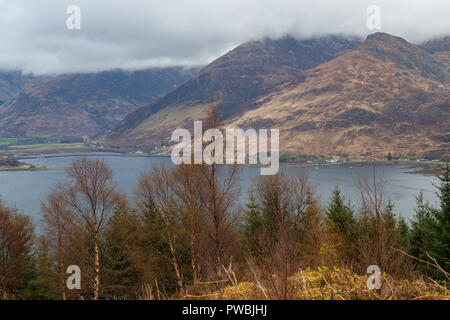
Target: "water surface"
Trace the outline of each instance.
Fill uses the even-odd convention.
[[[57,183],[66,179],[66,174],[64,170],[45,170],[43,171],[16,171],[0,172],[0,197],[9,205],[15,206],[21,212],[31,215],[37,220],[40,216],[40,203]],[[395,164],[383,164],[376,167],[377,173],[384,176],[386,183],[385,188],[386,200],[391,200],[395,205],[395,212],[407,218],[412,217],[415,205],[415,198],[422,190],[426,199],[436,206],[437,200],[432,183],[437,181],[436,177],[407,173],[412,170],[410,166]],[[292,175],[296,170],[306,170],[309,174],[311,180],[315,185],[323,206],[328,201],[335,186],[339,184],[345,197],[351,200],[355,207],[359,205],[358,178],[365,175],[371,175],[372,165],[347,165],[314,166],[283,166],[281,169]],[[166,157],[143,157],[121,156],[106,154],[101,156],[93,155],[89,157],[101,157],[111,166],[118,189],[130,195],[136,186],[139,176],[144,170],[148,170],[155,163],[165,163],[171,165],[171,159]],[[71,155],[65,155],[56,157],[25,159],[24,162],[33,163],[55,168],[67,168],[77,156]],[[252,179],[260,174],[260,168],[244,166],[241,174],[242,202],[245,203]]]

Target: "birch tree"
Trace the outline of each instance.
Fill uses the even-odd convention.
[[[110,216],[114,209],[117,199],[118,194],[115,190],[115,186],[112,179],[113,177],[112,171],[108,165],[103,160],[97,159],[91,160],[85,157],[74,160],[71,167],[67,170],[69,181],[64,193],[64,198],[69,207],[73,212],[78,225],[92,240],[92,253],[93,287],[93,299],[98,301],[100,292],[101,274],[100,247],[100,241]]]

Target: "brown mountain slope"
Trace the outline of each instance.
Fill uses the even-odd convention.
[[[36,75],[22,73],[21,71],[0,71],[0,105],[1,105],[10,99],[16,94],[20,91],[27,86],[35,83],[42,82],[48,80],[51,76],[34,76]]]
[[[333,36],[322,38],[299,41],[289,37],[276,40],[266,40],[247,43],[240,46],[214,61],[181,87],[154,103],[139,109],[125,118],[115,129],[99,139],[110,145],[121,146],[152,145],[158,145],[170,138],[170,132],[177,127],[191,125],[191,119],[199,118],[208,104],[213,101],[221,101],[222,111],[225,118],[230,118],[254,106],[252,104],[255,98],[272,91],[280,84],[293,79],[302,78],[302,71],[330,60],[356,46],[361,41],[344,37]]]
[[[182,68],[163,68],[131,72],[119,70],[87,74],[73,74],[56,76],[47,81],[28,86],[7,102],[0,107],[0,136],[34,136],[38,137],[59,136],[77,137],[96,134],[114,127],[130,112],[135,110],[149,101],[154,101],[183,83],[193,75],[196,70],[186,70]]]
[[[430,53],[440,61],[447,65],[448,68],[450,68],[450,36],[445,36],[447,37],[437,38],[429,41],[422,45],[422,49]]]
[[[287,83],[276,92],[259,98],[260,108],[246,112],[230,121],[230,125],[245,128],[257,127],[261,125],[280,128],[280,146],[283,151],[308,154],[349,156],[353,158],[384,157],[390,152],[397,155],[413,157],[429,156],[450,157],[450,116],[449,85],[450,77],[448,67],[426,52],[400,38],[381,33],[377,33],[369,36],[365,42],[349,52],[329,62],[316,67],[306,72],[304,81]]]
[[[436,38],[428,41],[422,45],[421,44],[421,48],[429,53],[433,54],[441,52],[450,51],[450,36],[446,36],[444,37]]]

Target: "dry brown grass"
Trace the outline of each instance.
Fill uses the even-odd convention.
[[[301,270],[288,279],[296,290],[292,300],[450,300],[449,288],[439,284],[431,279],[427,280],[412,280],[397,279],[389,275],[381,274],[381,289],[377,290],[369,290],[366,283],[369,275],[357,275],[348,269],[320,267],[316,270],[309,269]],[[213,300],[217,299],[230,300],[265,300],[269,296],[274,296],[268,288],[263,288],[257,283],[250,281],[244,281],[237,283],[230,283],[216,291],[211,287],[202,292],[198,286],[196,294],[184,298],[191,299],[200,299]]]

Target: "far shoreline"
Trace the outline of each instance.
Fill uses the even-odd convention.
[[[333,163],[315,162],[304,163],[296,162],[280,162],[280,167],[308,167],[341,166],[381,165],[401,165],[410,166],[411,171],[406,172],[412,174],[432,175],[434,176],[440,174],[440,168],[446,163],[442,161],[430,161],[426,160],[422,161],[416,160],[349,160],[347,161],[338,161]],[[132,152],[122,152],[107,150],[102,151],[98,150],[91,150],[93,151],[77,152],[73,152],[37,154],[28,153],[24,154],[17,154],[13,157],[18,160],[27,160],[49,158],[67,157],[100,156],[124,157],[137,158],[170,158],[170,155],[162,154],[151,154]],[[44,167],[42,168],[0,168],[0,172],[11,171],[27,171],[50,170],[64,170],[68,168],[60,168]],[[246,166],[253,167],[261,167],[261,165],[254,165],[246,164]]]

